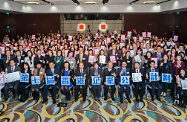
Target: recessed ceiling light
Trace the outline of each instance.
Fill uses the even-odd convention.
[[[142,3],[147,4],[154,4],[156,2],[154,1],[145,1]]]
[[[89,1],[85,2],[85,4],[96,4],[96,2],[92,1]]]
[[[29,4],[41,4],[38,2],[26,2]]]

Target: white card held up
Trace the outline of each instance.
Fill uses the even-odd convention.
[[[132,33],[132,31],[128,31],[127,34],[127,36],[131,37]]]
[[[99,56],[99,63],[104,64],[106,63],[106,56]]]
[[[110,55],[110,60],[112,63],[116,63],[117,61],[116,60],[116,56],[112,55],[111,57]]]
[[[125,34],[122,34],[121,36],[121,40],[125,41]]]
[[[40,83],[40,76],[31,76],[31,84],[34,85],[39,85]]]
[[[142,82],[142,80],[141,73],[132,73],[132,78],[133,82]]]
[[[13,81],[17,81],[20,80],[20,72],[18,71],[19,72],[14,72],[12,73]]]

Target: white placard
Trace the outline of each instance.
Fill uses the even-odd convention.
[[[85,85],[85,81],[84,77],[80,76],[76,76],[76,85]]]
[[[95,62],[95,56],[94,55],[90,55],[88,59],[88,62],[91,63]]]
[[[55,80],[54,76],[47,76],[45,77],[46,85],[54,85],[55,84]]]
[[[121,76],[120,79],[121,79],[120,82],[121,80],[120,84],[123,85],[129,85],[130,84],[130,80],[129,76]]]
[[[173,39],[174,41],[178,41],[178,37],[180,36],[174,35]]]
[[[20,72],[18,71],[16,72],[11,73],[12,75],[13,81],[21,80],[20,79]]]
[[[125,44],[124,42],[120,42],[120,48],[121,48],[126,45]]]
[[[65,86],[65,85],[69,86],[70,84],[70,77],[68,76],[61,76],[61,85]]]
[[[145,37],[147,36],[146,33],[147,32],[142,32],[142,37],[146,38]]]
[[[34,85],[39,85],[40,83],[40,76],[31,76],[31,84]]]
[[[151,32],[147,32],[147,37],[151,38],[152,33]]]
[[[159,81],[159,73],[157,72],[149,72],[149,80],[152,81]]]
[[[132,31],[128,31],[127,34],[127,36],[131,37],[132,33]]]
[[[92,85],[101,85],[101,78],[97,76],[92,76]]]
[[[125,41],[125,34],[122,34],[121,36],[121,40]]]
[[[132,73],[132,78],[133,82],[142,82],[142,80],[141,73]]]
[[[20,82],[27,83],[29,83],[29,74],[27,73],[21,73],[21,77],[20,75],[21,79],[20,77]]]
[[[70,40],[71,42],[73,37],[69,35],[68,38],[69,42]]]
[[[117,61],[116,60],[116,56],[112,56],[114,55],[110,56],[110,60],[112,63],[116,63]]]
[[[99,56],[99,63],[104,64],[106,63],[106,56]]]
[[[107,38],[107,43],[111,43],[111,38]]]
[[[114,76],[106,76],[106,82],[105,80],[106,84],[107,85],[114,85],[115,84],[115,80]]]

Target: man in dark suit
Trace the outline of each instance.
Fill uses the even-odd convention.
[[[46,74],[46,76],[55,76],[55,84],[53,85],[45,85],[44,88],[44,98],[42,103],[46,103],[48,101],[47,97],[48,95],[48,91],[50,87],[52,87],[53,93],[53,104],[56,104],[56,98],[57,88],[60,83],[60,73],[59,69],[55,68],[54,66],[55,66],[54,62],[49,62],[49,69],[47,69]]]
[[[118,70],[118,78],[119,84],[120,82],[120,77],[123,76],[129,76],[130,78],[130,69],[125,66],[127,66],[127,62],[123,61],[122,64],[122,68],[121,66]],[[129,98],[130,92],[130,84],[128,85],[122,85],[120,84],[120,102],[123,103],[123,99],[124,87],[126,87],[126,96],[129,103],[131,103],[130,96]]]
[[[22,57],[20,51],[16,51],[16,57],[14,57],[14,61],[15,61],[17,66],[19,66],[22,70],[23,67],[24,59],[23,55]]]
[[[5,101],[9,100],[8,99],[8,95],[9,87],[13,85],[13,91],[14,89],[13,96],[12,98],[17,98],[18,96],[17,97],[18,93],[18,90],[19,80],[16,81],[5,83],[4,89]],[[19,66],[15,66],[15,61],[14,60],[10,60],[10,66],[8,66],[5,70],[6,73],[21,72],[21,68]]]
[[[11,54],[10,50],[6,50],[6,54],[3,58],[3,60],[4,68],[5,68],[9,65],[9,61],[13,59],[13,55],[12,57]]]
[[[127,39],[125,41],[126,45],[132,45],[132,44],[134,41],[131,37],[127,36]]]
[[[151,91],[151,100],[154,101],[154,94],[156,93],[154,93],[157,86],[157,91],[156,96],[157,100],[161,101],[160,100],[161,90],[161,86],[158,79],[158,81],[151,81],[150,78],[150,74],[148,73],[153,72],[158,72],[158,75],[159,75],[159,71],[156,67],[155,69],[155,62],[154,61],[150,61],[150,68],[146,70],[146,77],[148,81],[149,81],[152,88]],[[160,80],[160,77],[158,76],[159,78]]]
[[[41,62],[43,67],[44,65],[42,64],[45,64],[45,57],[41,55],[41,50],[39,48],[37,51],[37,55],[34,59],[34,64],[36,69],[36,66],[37,62]]]
[[[91,69],[90,72],[90,79],[93,79],[91,77],[93,76],[97,76],[101,78],[102,78],[102,69],[100,68],[99,67],[97,63],[94,63],[94,68]],[[94,99],[100,101],[101,87],[101,85],[92,85],[92,89],[94,94]]]
[[[25,55],[26,57],[26,52],[24,50],[22,45],[19,45],[18,50],[20,51],[20,55],[24,57]]]
[[[112,62],[108,62],[108,68],[105,68],[103,72],[103,80],[104,84],[103,82],[104,86],[104,100],[107,100],[107,96],[109,87],[111,87],[111,98],[114,102],[115,101],[114,97],[115,89],[116,91],[115,85],[109,85],[111,86],[106,85],[106,76],[112,76],[116,77],[116,73],[114,67],[113,69],[113,65]]]
[[[2,51],[0,47],[0,66],[3,70],[4,68],[3,59],[5,56],[5,54],[2,54]]]
[[[134,70],[133,68],[132,73],[141,73],[142,81],[140,82],[133,82],[133,83],[135,87],[135,97],[137,102],[139,102],[138,94],[140,97],[140,101],[143,102],[143,96],[145,93],[145,84],[146,86],[145,81],[145,73],[144,69],[140,69],[140,65],[139,62],[135,62],[134,66]],[[141,88],[141,90],[139,93],[139,88]]]
[[[79,47],[79,54],[76,55],[76,60],[77,64],[81,62],[83,62],[84,66],[84,68],[86,68],[87,70],[88,66],[88,59],[87,55],[83,53],[83,47]]]
[[[88,76],[88,72],[87,68],[84,68],[84,66],[83,62],[80,62],[79,64],[79,68],[77,68],[75,72],[75,76],[74,79],[76,79],[76,76],[80,76],[84,77],[85,81],[85,85],[82,85],[82,89],[83,101],[86,101],[86,97],[87,91],[86,93],[87,89],[88,81],[87,83]],[[78,99],[78,94],[80,90],[80,85],[76,85],[76,82],[75,84],[75,89],[74,87],[75,93],[74,91],[75,97],[75,101],[79,100]]]
[[[113,64],[113,66],[117,66],[118,64],[119,59],[120,60],[122,56],[120,54],[118,50],[116,50],[116,44],[113,44],[112,46],[112,50],[109,50],[108,53],[108,60],[112,62]],[[110,60],[110,56],[115,56],[116,58],[116,63],[114,63]]]

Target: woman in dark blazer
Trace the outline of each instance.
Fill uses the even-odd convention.
[[[130,69],[132,69],[132,62],[133,60],[131,56],[130,55],[130,51],[127,51],[125,56],[122,58],[122,62],[127,62],[127,67]]]
[[[66,96],[66,100],[68,100],[68,102],[71,98],[71,96],[69,88],[70,87],[74,86],[73,85],[73,83],[74,71],[70,69],[70,65],[68,61],[65,61],[63,65],[63,68],[61,72],[61,76],[69,76],[70,78],[70,84],[71,85],[67,86],[61,84],[61,89],[62,93]]]
[[[27,97],[25,96],[29,97],[29,92],[27,92],[27,87],[31,84],[30,80],[31,82],[31,73],[30,68],[28,63],[24,63],[23,66],[23,71],[22,69],[21,73],[28,73],[29,75],[29,82],[27,83],[20,82],[18,88],[18,92],[19,100],[22,101],[26,101],[24,100],[22,99],[28,99],[24,97]]]

